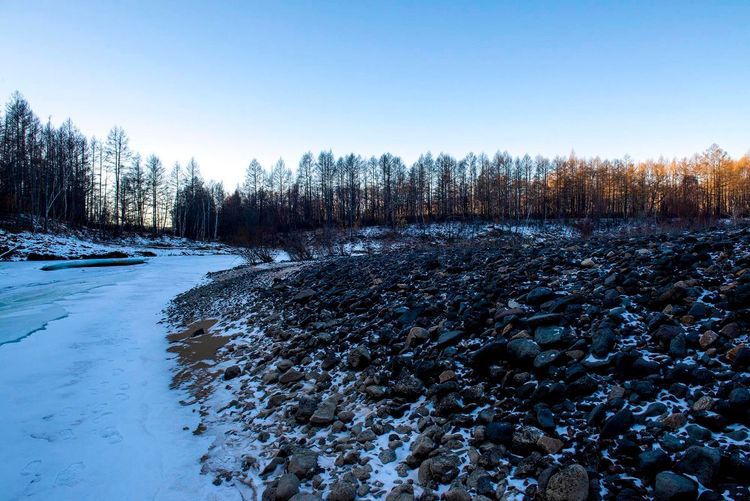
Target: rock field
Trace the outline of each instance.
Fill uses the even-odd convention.
[[[177,298],[171,310],[172,319],[184,323],[216,317],[216,331],[229,339],[207,370],[212,392],[199,398],[204,429],[218,436],[204,458],[204,470],[220,482],[235,482],[262,500],[463,500],[538,499],[547,501],[613,499],[750,499],[750,342],[750,229],[726,229],[644,235],[599,235],[590,239],[487,236],[471,241],[415,246],[372,256],[335,258],[298,264],[236,268]]]

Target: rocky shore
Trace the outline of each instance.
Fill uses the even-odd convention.
[[[175,299],[170,318],[183,325],[213,317],[219,323],[186,339],[220,335],[227,341],[183,383],[193,389],[204,419],[196,434],[209,430],[218,437],[203,459],[205,472],[214,476],[216,483],[233,482],[258,500],[449,500],[542,499],[547,501],[613,499],[748,499],[750,495],[750,343],[750,230],[743,228],[635,236],[597,236],[588,240],[487,236],[468,242],[418,246],[371,256],[334,258],[310,263],[239,268],[215,275],[212,281]]]

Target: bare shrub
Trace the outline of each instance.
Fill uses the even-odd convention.
[[[579,233],[582,238],[587,239],[593,234],[595,227],[594,222],[590,218],[586,218],[575,222],[574,226]]]
[[[282,247],[289,255],[292,261],[298,261],[311,260],[313,257],[313,253],[311,248],[306,241],[305,236],[301,233],[297,232],[293,232],[286,235],[281,239]]]
[[[266,264],[271,263],[275,260],[274,259],[272,254],[270,248],[263,246],[256,246],[243,249],[240,253],[246,260],[248,262],[252,264],[258,264],[262,263]]]

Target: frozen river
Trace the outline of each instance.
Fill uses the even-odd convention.
[[[182,256],[151,258],[147,264],[110,268],[89,268],[42,272],[40,263],[1,263],[0,268],[0,481],[2,499],[222,499],[235,497],[231,493],[213,486],[210,477],[200,474],[199,458],[210,444],[210,437],[196,437],[190,431],[199,423],[191,408],[179,405],[180,393],[169,389],[173,361],[168,358],[165,326],[158,324],[162,311],[172,297],[200,282],[207,272],[229,268],[241,262],[233,256]]]

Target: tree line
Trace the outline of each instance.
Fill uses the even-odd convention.
[[[0,213],[30,218],[34,224],[45,226],[50,220],[122,230],[168,231],[193,239],[220,239],[242,244],[265,241],[282,232],[328,227],[351,228],[368,225],[396,225],[451,220],[474,220],[511,221],[593,219],[747,217],[750,213],[750,156],[733,159],[716,144],[688,158],[635,161],[627,157],[618,159],[580,158],[573,154],[553,158],[510,155],[506,152],[469,154],[460,159],[444,153],[434,156],[428,151],[410,166],[391,153],[367,157],[352,153],[337,157],[330,151],[303,154],[294,171],[281,159],[266,169],[255,159],[247,167],[244,183],[227,195],[220,183],[203,181],[196,160],[176,164],[168,171],[155,154],[144,157],[130,150],[127,133],[115,126],[103,140],[87,138],[68,120],[58,127],[39,121],[22,95],[14,93],[0,118]]]
[[[169,171],[156,154],[145,156],[131,150],[128,136],[122,128],[114,126],[104,139],[88,138],[68,119],[56,128],[49,119],[44,123],[34,114],[28,102],[17,91],[11,97],[0,117],[0,214],[7,223],[11,218],[15,224],[35,230],[47,229],[50,221],[59,221],[75,225],[95,226],[114,231],[132,230],[139,231],[147,229],[156,234],[169,231],[177,235],[198,239],[217,238],[217,225],[219,210],[224,198],[224,190],[220,183],[202,181],[196,160],[191,158],[184,166],[177,162]]]
[[[397,226],[402,224],[454,220],[530,221],[591,219],[674,218],[696,219],[701,218],[744,217],[750,215],[750,155],[734,160],[716,144],[690,158],[636,162],[628,157],[612,160],[596,158],[586,159],[572,155],[550,159],[540,156],[513,157],[504,151],[492,155],[470,153],[461,159],[444,153],[434,156],[428,151],[409,167],[398,157],[388,153],[367,158],[353,154],[337,157],[330,151],[303,154],[294,175],[281,159],[266,171],[256,159],[248,166],[244,184],[227,197],[221,207],[222,218],[218,233],[227,240],[243,243],[278,232],[334,226],[346,228],[375,224]]]

